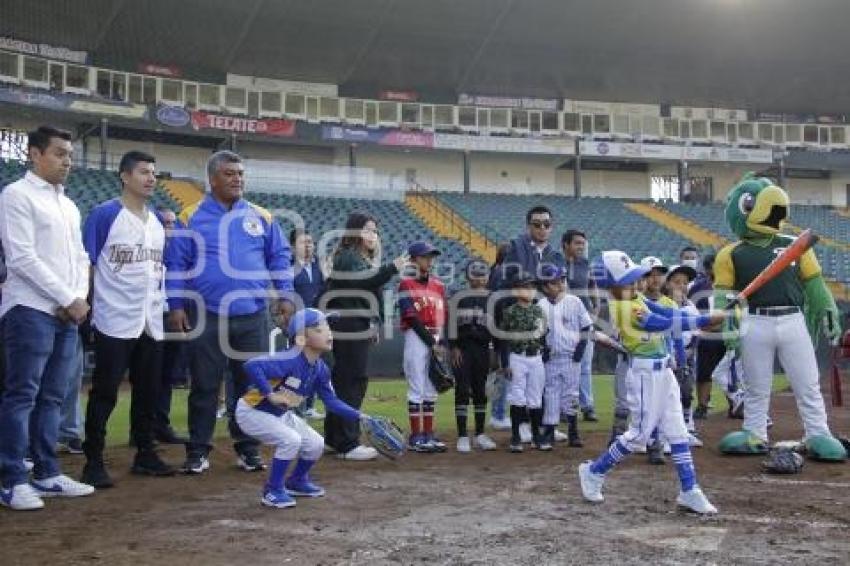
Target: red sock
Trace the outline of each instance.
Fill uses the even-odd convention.
[[[423,433],[428,436],[433,436],[433,422],[434,406],[434,402],[427,401],[422,404],[423,416]]]
[[[411,436],[416,437],[422,432],[421,421],[421,405],[409,401],[408,406]]]

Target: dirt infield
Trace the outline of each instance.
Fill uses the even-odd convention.
[[[316,478],[329,492],[324,499],[301,501],[294,510],[261,509],[257,499],[264,476],[237,471],[230,448],[223,442],[214,453],[212,472],[202,477],[140,479],[127,474],[131,453],[125,449],[113,449],[111,466],[119,486],[83,500],[48,500],[46,511],[27,513],[0,512],[0,546],[3,564],[252,564],[625,564],[846,564],[850,555],[850,464],[807,463],[801,475],[781,478],[759,474],[759,458],[721,458],[713,447],[721,435],[740,423],[715,415],[702,427],[708,446],[694,453],[702,485],[721,513],[718,518],[703,519],[675,511],[677,484],[672,466],[652,467],[638,454],[610,475],[604,505],[594,506],[581,501],[575,470],[579,462],[595,455],[608,438],[602,434],[588,435],[585,449],[569,449],[560,444],[553,453],[510,454],[504,451],[482,454],[409,455],[399,462],[344,463],[327,456],[318,466]],[[790,393],[780,393],[775,400],[773,439],[790,439],[801,434]],[[833,429],[843,432],[850,430],[850,408],[833,415]],[[83,461],[68,456],[65,469],[78,474]],[[182,459],[182,450],[171,447],[164,454],[175,463]],[[505,445],[504,435],[495,435]]]

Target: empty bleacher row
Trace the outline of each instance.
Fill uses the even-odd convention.
[[[837,242],[847,245],[850,241],[850,218],[843,217],[831,209],[824,207],[792,204],[789,221],[796,226],[807,228],[813,228],[815,232]],[[731,240],[735,239],[725,220],[723,203],[694,204],[674,203],[658,203],[665,209],[683,218]],[[828,277],[844,283],[850,282],[850,254],[847,250],[824,244],[820,244],[814,249],[824,271]]]
[[[462,268],[471,256],[463,245],[455,241],[438,237],[409,211],[402,202],[377,200],[313,197],[275,193],[253,192],[246,194],[247,199],[274,212],[287,237],[294,224],[291,214],[295,213],[302,218],[306,227],[320,244],[324,235],[343,228],[349,212],[356,210],[368,212],[378,219],[383,245],[384,261],[389,261],[404,251],[410,242],[420,239],[428,240],[444,252],[438,263],[437,272],[452,289],[462,283]],[[66,183],[66,193],[78,206],[84,219],[95,205],[120,195],[120,183],[115,172],[74,168]],[[27,170],[22,162],[11,161],[0,161],[0,189],[22,177]],[[153,206],[166,206],[177,212],[181,207],[163,189],[158,189],[153,200]],[[330,236],[327,240],[328,250],[336,241],[336,237]]]
[[[120,195],[120,181],[115,171],[108,171],[79,168],[73,168],[65,184],[66,194],[77,204],[83,218],[87,216],[90,210],[100,203]],[[0,189],[22,177],[26,171],[25,165],[21,162],[12,160],[6,161],[0,160]],[[179,210],[179,205],[162,190],[158,188],[152,199],[152,207],[167,207],[173,210]]]
[[[405,251],[409,243],[416,240],[428,240],[443,252],[437,263],[436,273],[453,289],[463,282],[462,268],[470,258],[468,250],[459,242],[437,236],[407,209],[403,202],[395,201],[317,197],[277,193],[253,192],[245,194],[248,200],[266,208],[276,215],[287,236],[296,223],[290,213],[295,212],[302,220],[307,230],[314,236],[318,253],[328,252],[341,233],[336,231],[343,229],[348,213],[356,210],[369,213],[377,219],[383,248],[383,261],[388,261]]]
[[[576,228],[586,232],[590,246],[590,255],[596,254],[605,249],[621,249],[638,259],[647,255],[656,255],[668,261],[674,260],[688,241],[676,233],[626,208],[622,200],[593,197],[579,199],[547,195],[515,196],[511,195],[440,193],[439,198],[448,206],[464,217],[476,228],[493,241],[504,242],[525,231],[525,215],[527,210],[536,205],[541,204],[551,208],[554,218],[553,239],[559,247],[561,235],[569,228]]]
[[[605,249],[622,249],[637,259],[647,255],[655,255],[670,263],[677,260],[679,250],[690,242],[678,234],[628,209],[624,200],[604,198],[586,198],[580,199],[547,195],[521,196],[490,194],[439,193],[439,198],[447,205],[464,217],[477,229],[494,241],[506,241],[524,231],[525,212],[534,205],[542,204],[552,209],[555,219],[554,239],[570,228],[579,228],[587,233],[593,255]],[[819,233],[833,240],[847,244],[850,240],[850,220],[827,208],[792,204],[791,219],[797,226],[812,227]],[[667,210],[727,239],[735,239],[725,220],[723,203],[694,204],[674,203],[659,203]],[[835,246],[818,245],[816,252],[826,274],[829,278],[845,283],[850,282],[850,253]]]

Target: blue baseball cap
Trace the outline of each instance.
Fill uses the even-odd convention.
[[[292,337],[303,331],[304,329],[317,326],[340,315],[336,312],[324,313],[318,309],[312,308],[306,308],[298,311],[293,314],[289,322],[287,330],[288,336]]]
[[[412,257],[418,257],[431,255],[434,256],[441,255],[441,252],[429,243],[425,241],[417,241],[410,244],[408,248],[408,254]]]
[[[591,276],[599,288],[609,288],[613,286],[623,286],[632,284],[652,269],[652,268],[634,263],[628,255],[621,251],[615,250],[610,250],[602,253],[601,257],[596,258],[591,264]]]
[[[563,267],[552,264],[545,264],[540,267],[538,274],[538,281],[543,282],[547,282],[567,278],[567,270]]]

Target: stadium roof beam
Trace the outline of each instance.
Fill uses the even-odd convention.
[[[112,4],[112,7],[98,34],[95,38],[91,46],[91,50],[94,51],[98,50],[107,36],[114,22],[123,10],[126,4],[126,0],[118,0]]]
[[[223,69],[228,72],[238,52],[250,32],[252,27],[266,0],[256,0],[253,6],[247,16],[236,38],[223,59]]]
[[[381,11],[380,19],[371,32],[368,38],[361,48],[358,50],[357,54],[348,69],[339,81],[339,84],[344,84],[350,79],[374,43],[380,32],[395,1],[396,0],[386,0],[384,8]]]
[[[463,72],[457,86],[458,93],[462,91],[474,67],[481,57],[493,37],[500,27],[510,11],[513,7],[515,0],[507,0],[505,5],[482,40]]]

